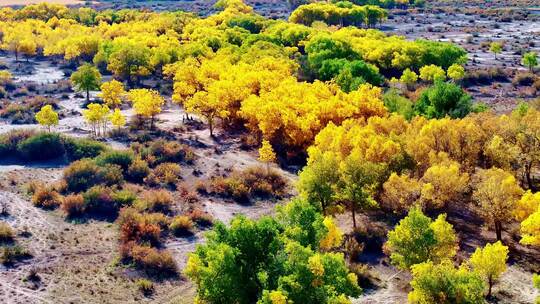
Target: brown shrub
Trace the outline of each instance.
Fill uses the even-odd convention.
[[[59,193],[52,189],[48,187],[42,187],[37,189],[32,197],[32,202],[34,206],[46,209],[53,209],[59,206],[62,201],[62,197]]]
[[[150,275],[165,276],[172,276],[177,274],[178,269],[176,263],[173,258],[170,252],[165,250],[160,250],[147,246],[134,245],[131,249],[131,257],[137,266],[139,268],[143,270]]]
[[[200,226],[211,226],[213,223],[213,219],[211,215],[199,209],[194,209],[188,214],[187,215],[191,220]]]
[[[134,205],[138,210],[143,211],[159,212],[164,213],[169,213],[173,204],[173,199],[172,195],[169,191],[162,189],[158,190],[152,190],[146,191],[143,195],[142,199],[136,201]]]
[[[169,227],[169,228],[174,235],[179,236],[191,235],[192,233],[193,225],[193,221],[187,216],[178,216],[174,218],[173,219]]]
[[[4,222],[0,222],[0,243],[10,242],[13,241],[15,233],[14,232],[10,225]]]
[[[71,195],[64,197],[64,198],[61,205],[61,209],[65,212],[68,217],[74,217],[79,216],[83,214],[85,210],[85,205],[83,196],[79,194],[80,195]]]
[[[161,229],[159,224],[155,222],[157,218],[143,214],[132,208],[123,208],[120,213],[119,217],[117,221],[120,227],[120,241],[124,244],[129,244],[130,242],[141,243],[149,243],[155,245],[159,244],[160,242]]]

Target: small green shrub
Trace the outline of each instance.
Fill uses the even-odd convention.
[[[10,265],[18,261],[29,258],[32,256],[29,252],[29,251],[22,247],[18,245],[14,245],[16,246],[5,246],[1,248],[0,259],[0,263],[4,264],[5,265]]]
[[[122,184],[123,184],[124,180],[122,169],[120,166],[113,164],[107,164],[102,167],[100,167],[98,175],[98,179],[100,183],[101,183],[108,186],[118,186]]]
[[[35,135],[36,134],[35,130],[31,129],[23,129],[19,130],[14,130],[0,136],[0,157],[9,155],[17,152],[17,145],[21,142]]]
[[[173,219],[169,227],[169,228],[174,235],[178,236],[182,236],[191,235],[192,233],[193,225],[193,221],[187,216],[178,216],[174,218]]]
[[[34,206],[46,209],[53,209],[57,207],[61,204],[62,200],[62,196],[56,191],[51,188],[47,187],[44,187],[37,189],[32,198],[32,202]]]
[[[106,146],[104,144],[94,140],[82,138],[73,138],[69,137],[64,139],[64,145],[66,152],[67,158],[72,161],[73,161],[85,158],[93,158],[97,156],[101,153],[106,150]]]
[[[166,190],[161,189],[159,190],[151,190],[144,193],[142,199],[135,202],[135,206],[138,210],[143,211],[158,212],[165,213],[169,213],[173,204],[173,198],[170,192]]]
[[[110,215],[115,214],[118,210],[118,206],[116,206],[114,202],[112,197],[113,193],[110,188],[98,185],[99,186],[94,186],[89,189],[83,194],[85,209],[90,212],[103,215]]]
[[[65,151],[62,139],[60,135],[55,133],[41,133],[30,137],[20,142],[17,146],[17,151],[22,158],[29,160],[45,160],[57,158],[62,157],[65,153]]]
[[[133,192],[124,189],[124,190],[117,191],[113,193],[112,198],[115,205],[121,207],[128,207],[130,206],[136,201],[137,197]]]
[[[139,291],[143,293],[145,295],[151,295],[154,291],[154,287],[153,282],[147,279],[139,279],[136,281],[136,285],[138,286]]]
[[[143,160],[138,158],[139,159],[135,159],[129,167],[127,173],[127,179],[135,183],[142,183],[146,177],[151,173],[150,169],[146,161]]]
[[[132,151],[126,150],[122,151],[116,150],[110,150],[112,151],[107,151],[100,154],[95,160],[97,165],[103,166],[107,164],[111,164],[120,166],[125,173],[128,169],[132,163],[134,159],[134,155]]]
[[[68,191],[77,192],[84,191],[93,186],[100,183],[100,175],[99,177],[100,168],[96,165],[94,161],[87,159],[81,159],[83,160],[76,161],[71,164],[64,170],[63,174],[63,178],[66,182]]]

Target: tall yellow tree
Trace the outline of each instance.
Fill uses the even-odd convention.
[[[513,214],[514,209],[523,192],[513,175],[501,169],[495,168],[490,169],[482,170],[478,175],[479,181],[475,188],[473,196],[479,204],[483,216],[485,220],[491,222],[494,226],[497,238],[500,242],[502,239],[503,224],[511,219]]]
[[[58,114],[53,109],[51,105],[44,105],[38,113],[36,113],[35,118],[40,125],[45,126],[47,127],[50,132],[52,126],[57,125],[59,121]]]
[[[135,113],[140,116],[150,119],[150,128],[153,129],[154,125],[155,118],[157,114],[161,113],[161,107],[164,105],[165,101],[161,95],[157,91],[153,90],[145,89],[133,89],[128,92],[128,99],[132,102]]]
[[[114,79],[108,82],[104,82],[101,86],[101,91],[100,96],[107,105],[111,108],[116,108],[120,106],[122,102],[122,98],[126,93],[126,92],[122,83]]]
[[[108,117],[109,109],[107,105],[103,105],[94,103],[88,105],[86,110],[83,110],[83,116],[87,122],[91,125],[94,136],[100,136],[100,134],[105,134],[106,130],[106,125]]]
[[[487,296],[490,297],[492,293],[492,287],[500,277],[507,269],[506,262],[508,258],[508,247],[503,245],[500,241],[493,244],[488,244],[483,248],[477,248],[470,258],[469,262],[475,271],[484,277],[488,284],[488,292]]]
[[[261,148],[259,148],[259,160],[265,163],[267,169],[267,173],[269,173],[270,167],[270,163],[272,163],[276,161],[276,155],[271,145],[267,140],[263,140]]]

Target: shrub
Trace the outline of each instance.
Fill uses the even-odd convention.
[[[14,130],[0,136],[0,156],[10,155],[8,154],[16,153],[17,149],[17,145],[21,142],[35,135],[37,133],[31,129],[22,129],[20,130]]]
[[[45,160],[57,158],[63,156],[65,153],[65,151],[62,139],[59,134],[51,133],[40,133],[24,140],[20,142],[17,146],[17,150],[20,156],[28,160]]]
[[[448,115],[453,118],[461,118],[467,115],[471,110],[472,105],[470,96],[461,88],[455,84],[438,81],[433,86],[426,89],[422,92],[414,107],[416,113],[424,116],[427,118],[442,118]]]
[[[98,185],[99,186],[94,186],[87,190],[83,195],[84,201],[84,205],[87,211],[92,212],[99,214],[106,215],[110,215],[117,212],[118,208],[115,204],[112,197],[112,191],[110,188]]]
[[[131,206],[135,201],[137,197],[134,193],[128,190],[120,190],[122,191],[117,191],[113,193],[112,198],[115,205],[121,207]]]
[[[172,141],[158,140],[153,142],[152,142],[148,149],[147,156],[151,156],[151,159],[153,159],[153,164],[160,164],[166,162],[184,162],[189,163],[193,162],[195,156],[193,152],[189,147],[179,143],[180,142]]]
[[[162,184],[171,186],[176,184],[180,180],[181,176],[181,169],[179,165],[174,163],[162,163],[156,167],[153,171],[145,180],[149,185],[153,185]]]
[[[193,209],[188,215],[191,220],[200,226],[204,227],[207,226],[211,226],[213,223],[213,219],[211,215],[199,209]]]
[[[0,222],[0,243],[4,243],[13,241],[14,237],[14,232],[10,225],[4,222]]]
[[[63,178],[66,182],[68,191],[77,192],[84,191],[100,182],[99,173],[100,169],[92,160],[86,159],[81,159],[83,160],[76,161],[71,164],[64,170],[63,174]]]
[[[519,86],[517,85],[524,86],[530,86],[534,83],[536,78],[534,74],[532,73],[526,73],[520,72],[522,73],[517,73],[512,80],[512,84],[515,86]]]
[[[287,183],[285,179],[276,172],[271,170],[269,171],[261,167],[251,167],[241,171],[236,171],[232,173],[230,177],[224,178],[220,177],[212,179],[211,184],[211,192],[216,194],[228,196],[239,202],[247,202],[252,198],[275,197],[280,197],[286,193]]]
[[[77,160],[84,158],[93,158],[97,156],[101,153],[106,150],[106,146],[98,141],[88,139],[80,138],[70,138],[64,138],[64,145],[68,159],[72,161]]]
[[[99,167],[98,180],[99,182],[104,184],[108,186],[121,185],[124,181],[123,175],[122,173],[122,169],[120,166],[113,164],[107,164],[100,168]]]
[[[139,210],[144,211],[148,211],[166,213],[170,212],[173,202],[173,198],[170,192],[166,190],[161,189],[159,190],[152,190],[148,191],[143,194],[143,198],[135,203],[135,207]]]
[[[125,173],[133,162],[134,156],[133,152],[128,150],[121,151],[115,150],[111,151],[107,151],[100,154],[95,160],[97,165],[102,166],[108,164],[112,164],[120,166]]]
[[[170,252],[164,250],[160,250],[150,247],[146,246],[134,245],[131,250],[131,257],[137,266],[139,268],[145,271],[148,275],[163,276],[172,276],[177,274],[177,266]]]
[[[32,198],[32,203],[37,207],[48,209],[53,209],[61,204],[62,198],[60,194],[54,190],[48,187],[44,187],[37,189]]]
[[[145,177],[146,178],[150,173],[150,169],[146,161],[145,161],[141,159],[135,159],[129,167],[127,173],[127,179],[133,182],[138,183],[142,183]]]
[[[68,217],[74,217],[79,216],[83,214],[85,210],[85,204],[84,199],[82,195],[69,195],[64,198],[61,205],[61,209],[65,212]]]
[[[24,248],[18,245],[14,245],[16,246],[5,246],[1,248],[0,261],[1,263],[5,265],[9,265],[14,263],[20,260],[26,259],[31,257],[31,254]]]
[[[136,281],[136,285],[138,286],[139,291],[140,291],[145,295],[149,295],[153,293],[154,291],[154,287],[153,282],[147,279],[139,279]]]
[[[192,233],[191,231],[193,227],[193,221],[187,216],[176,216],[172,221],[169,227],[169,228],[172,232],[174,235],[179,236],[191,235]]]
[[[120,227],[120,240],[124,245],[129,247],[129,242],[142,243],[148,243],[154,245],[158,245],[160,242],[161,229],[160,224],[167,225],[163,222],[165,217],[160,217],[153,214],[143,214],[132,208],[123,208],[120,212],[117,222]],[[125,253],[124,256],[129,255],[129,253]]]

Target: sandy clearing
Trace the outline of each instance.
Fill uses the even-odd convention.
[[[86,1],[72,0],[1,0],[0,3],[0,7],[3,6],[7,6],[26,5],[40,3],[44,2],[58,4],[69,5],[82,4]]]

